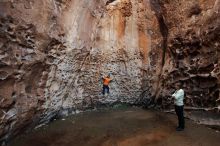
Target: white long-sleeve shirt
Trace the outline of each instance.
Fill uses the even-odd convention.
[[[179,106],[183,106],[185,104],[183,103],[184,97],[184,90],[182,89],[178,89],[180,90],[175,91],[175,93],[171,96],[174,97],[175,101],[174,100],[175,105]]]

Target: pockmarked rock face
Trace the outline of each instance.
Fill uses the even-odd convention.
[[[220,0],[215,0],[205,1],[201,0],[185,1],[177,1],[160,1],[160,5],[162,6],[163,16],[166,22],[166,25],[168,29],[167,48],[165,55],[163,70],[160,78],[160,91],[158,91],[158,98],[161,97],[165,107],[170,105],[169,98],[163,98],[168,97],[176,82],[182,82],[186,95],[185,104],[196,107],[207,107],[219,109],[220,94],[219,90],[220,72],[219,68],[220,62],[219,63],[220,39]]]
[[[16,133],[26,126],[35,123],[44,122],[49,120],[58,114],[68,114],[102,105],[113,104],[119,102],[134,104],[142,104],[143,101],[150,102],[150,97],[146,88],[148,82],[146,73],[149,63],[148,53],[151,45],[151,29],[157,25],[154,13],[151,9],[149,2],[124,0],[107,1],[105,0],[65,0],[60,1],[56,0],[46,0],[32,1],[20,0],[18,1],[5,1],[0,3],[0,98],[0,115],[1,119],[0,136],[3,140],[8,138]],[[102,87],[102,77],[110,74],[113,80],[110,85],[110,95],[106,96],[101,95]]]
[[[200,0],[117,0],[19,0],[9,1],[0,1],[0,133],[1,141],[9,138],[28,125],[47,121],[59,114],[67,115],[78,111],[103,105],[109,105],[120,102],[138,105],[158,104],[165,108],[172,106],[171,94],[174,90],[174,83],[183,82],[183,88],[186,92],[186,104],[191,106],[208,107],[218,107],[220,99],[219,94],[219,67],[220,19],[219,15],[220,1],[216,0],[205,1]],[[110,74],[113,80],[110,84],[110,96],[101,96],[102,86],[102,77]]]

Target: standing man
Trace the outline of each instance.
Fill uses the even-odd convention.
[[[110,74],[109,73],[107,77],[103,77],[102,80],[103,78],[103,89],[102,94],[105,95],[105,90],[107,90],[108,95],[109,93],[109,83],[113,80],[110,78]]]
[[[177,90],[175,92],[172,96],[174,99],[175,107],[175,111],[178,117],[178,128],[177,126],[176,131],[183,131],[185,127],[184,114],[184,102],[183,104],[184,96],[184,91],[185,90],[181,89],[181,84],[179,83],[177,84],[175,85],[177,86],[175,86]]]

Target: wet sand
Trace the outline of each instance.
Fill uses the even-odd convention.
[[[216,146],[220,145],[220,133],[214,130],[201,125],[198,125],[186,119],[186,130],[179,132],[175,131],[177,121],[175,115],[167,114],[154,111],[148,111],[136,108],[128,108],[126,109],[89,112],[83,113],[69,117],[64,120],[58,120],[54,121],[48,125],[34,130],[27,134],[20,135],[9,144],[9,146]]]

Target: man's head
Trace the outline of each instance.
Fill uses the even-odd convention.
[[[181,89],[182,84],[180,83],[182,82],[178,82],[175,84],[175,88],[178,89],[176,90]]]
[[[107,77],[110,78],[110,74],[109,73]]]

